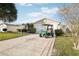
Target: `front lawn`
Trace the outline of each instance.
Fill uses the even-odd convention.
[[[71,40],[73,38],[69,37],[59,36],[58,38],[57,36],[54,47],[56,51],[55,50],[55,55],[66,56],[79,56],[79,50],[75,50],[71,47],[73,47]]]
[[[21,34],[23,33],[15,33],[3,32],[5,33],[0,33],[0,41],[9,39],[18,37],[26,35],[29,35],[26,33]]]

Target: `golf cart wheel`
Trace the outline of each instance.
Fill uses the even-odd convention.
[[[39,36],[42,37],[41,33]]]

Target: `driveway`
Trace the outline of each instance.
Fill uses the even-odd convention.
[[[47,56],[51,55],[54,43],[55,39],[56,38],[47,38],[39,37],[38,34],[32,34],[30,35],[21,37],[8,40],[2,41],[0,41],[0,56]]]

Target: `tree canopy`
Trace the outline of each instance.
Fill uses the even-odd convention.
[[[4,22],[12,22],[16,20],[17,18],[17,11],[15,5],[16,4],[10,3],[0,3],[0,20],[2,20]]]

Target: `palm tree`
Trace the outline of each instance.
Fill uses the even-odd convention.
[[[0,3],[0,20],[2,20],[4,22],[11,22],[16,20],[17,18],[17,11],[15,5],[16,4],[10,3]]]

